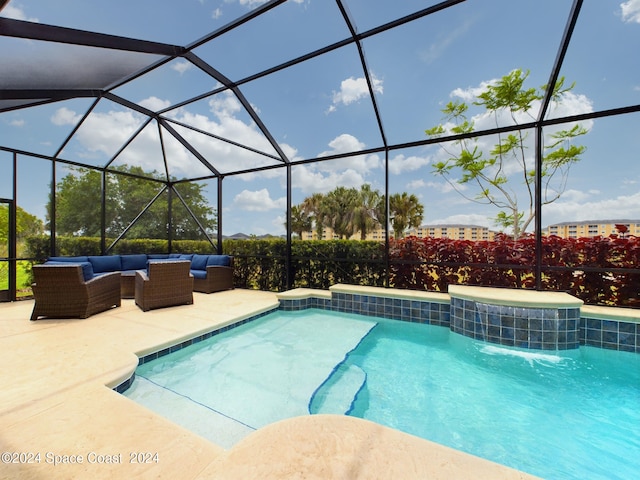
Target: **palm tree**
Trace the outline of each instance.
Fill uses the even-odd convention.
[[[302,211],[307,214],[315,225],[318,240],[323,239],[324,213],[323,206],[325,195],[321,193],[315,193],[309,197],[305,198],[303,202],[300,206]]]
[[[354,212],[357,207],[359,198],[358,191],[354,188],[338,187],[327,194],[324,199],[323,206],[323,216],[325,220],[325,225],[331,227],[336,235],[342,238],[350,238],[353,234],[355,230],[353,219],[354,217]]]
[[[353,212],[353,222],[356,231],[360,231],[360,236],[361,240],[365,240],[368,233],[376,228],[380,225],[379,219],[383,216],[384,212],[380,210],[382,198],[378,190],[372,190],[370,184],[363,184],[358,194],[358,204]]]
[[[395,238],[402,238],[406,229],[418,227],[422,223],[424,209],[423,205],[419,202],[417,197],[413,194],[410,195],[405,192],[401,194],[394,194],[389,197],[390,218]]]
[[[311,231],[312,227],[312,220],[311,216],[304,211],[302,207],[298,205],[294,205],[291,209],[291,230],[302,240],[302,233],[307,231]]]

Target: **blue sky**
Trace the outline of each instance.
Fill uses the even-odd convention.
[[[397,145],[426,139],[424,130],[440,123],[442,107],[452,99],[472,100],[481,87],[517,68],[531,71],[526,86],[539,87],[547,82],[572,2],[562,0],[470,0],[454,7],[363,41],[363,45],[388,144]],[[381,147],[381,138],[356,48],[352,44],[317,58],[241,85],[241,90],[287,157],[293,161]],[[640,0],[619,1],[586,0],[561,73],[576,85],[550,115],[561,116],[640,104]],[[189,44],[265,2],[258,0],[147,0],[143,1],[11,0],[0,15],[21,19],[181,45]],[[640,113],[583,122],[589,133],[579,141],[588,148],[581,161],[572,168],[562,198],[543,209],[543,225],[574,220],[640,218]],[[262,17],[193,51],[231,80],[239,80],[349,36],[335,3],[327,0],[290,0]],[[259,155],[173,125],[222,173],[275,164],[273,148],[233,94],[225,92],[165,113],[167,118],[249,145],[269,155]],[[425,206],[424,224],[459,223],[492,226],[496,208],[468,201],[432,172],[434,162],[442,158],[443,150],[435,146],[392,150],[390,157],[390,192],[413,192]],[[284,234],[286,183],[284,168],[264,172],[225,177],[223,184],[224,218],[223,233]],[[0,114],[0,145],[52,156],[93,101],[82,99]],[[109,160],[145,119],[138,113],[103,99],[59,156],[99,166]],[[113,92],[154,111],[167,109],[179,102],[216,88],[216,82],[184,59],[179,59]],[[293,170],[293,204],[316,192],[326,193],[337,186],[357,187],[365,183],[384,191],[384,155],[362,154],[343,159],[295,166]],[[81,81],[83,65],[96,53],[79,48],[40,50],[35,42],[0,38],[0,63],[9,64],[25,53],[40,52],[29,60],[35,76],[47,71],[48,62],[54,62]],[[359,33],[436,3],[417,0],[345,0]],[[43,218],[51,167],[40,160],[19,157],[18,205]],[[148,170],[163,169],[156,125],[145,129],[114,162],[141,165]],[[207,170],[170,135],[162,134],[171,173],[179,178],[207,175]],[[496,125],[478,109],[469,110],[479,129]],[[0,197],[11,196],[7,177],[0,179]],[[120,63],[150,62],[148,58],[120,56]],[[206,184],[207,195],[215,203],[217,182]],[[0,151],[0,166],[10,165],[10,155]],[[480,141],[480,147],[488,152],[491,140]],[[512,189],[522,196],[515,176]]]

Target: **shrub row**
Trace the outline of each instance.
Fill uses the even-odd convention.
[[[438,238],[422,238],[411,237],[392,241],[390,252],[391,263],[390,274],[390,284],[397,288],[403,288],[446,292],[449,284],[458,284],[518,288],[535,288],[535,237],[526,236],[516,241],[505,235],[500,235],[493,241],[473,241]],[[543,290],[568,292],[589,304],[640,307],[640,237],[624,238],[612,235],[607,237],[568,239],[552,236],[542,238],[542,273],[541,284]]]
[[[389,283],[390,287],[446,292],[449,284],[459,284],[519,288],[535,288],[535,237],[527,236],[515,241],[509,237],[500,235],[493,241],[476,241],[411,237],[391,241],[389,253]],[[325,289],[337,283],[377,286],[385,286],[386,276],[384,245],[374,241],[293,241],[291,262],[287,271],[286,255],[287,245],[285,240],[224,240],[223,252],[235,256],[235,283],[237,287],[276,291],[286,290],[288,277],[292,286]],[[623,238],[618,236],[572,239],[551,236],[542,238],[542,290],[567,292],[590,304],[640,307],[640,239],[636,237]],[[99,255],[101,241],[96,238],[76,237],[57,237],[58,255]],[[169,251],[167,240],[120,240],[112,253],[161,253]],[[172,252],[216,253],[208,242],[183,240],[172,242]],[[49,237],[32,237],[27,240],[29,255],[41,261],[49,255]]]
[[[291,264],[288,273],[293,287],[328,289],[332,284],[343,283],[374,286],[383,286],[385,282],[384,247],[378,242],[364,241],[333,240],[335,241],[292,241]],[[286,241],[279,240],[226,240],[223,245],[224,252],[235,256],[236,280],[239,286],[264,290],[282,291],[286,289],[287,274],[286,257]]]

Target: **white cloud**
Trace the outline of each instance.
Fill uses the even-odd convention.
[[[158,98],[154,96],[151,96],[139,102],[141,106],[155,112],[168,108],[171,104],[171,102],[167,100],[163,100]]]
[[[222,17],[223,13],[221,9],[222,8],[216,8],[212,13],[212,18],[216,20]]]
[[[371,155],[357,155],[343,158],[335,161],[322,162],[316,167],[320,170],[325,171],[338,171],[348,169],[352,169],[364,174],[374,169],[382,167],[382,161],[378,155],[373,154]],[[317,155],[318,158],[355,152],[365,149],[366,145],[355,137],[349,134],[341,134],[329,143],[330,150],[323,151]]]
[[[585,192],[573,189],[568,189],[563,192],[562,197],[562,202],[574,203],[583,202],[592,197],[592,195],[597,194],[597,192],[589,191],[591,192]]]
[[[75,138],[86,149],[86,153],[80,153],[81,156],[87,156],[87,152],[101,152],[107,155],[113,154],[135,131],[141,124],[141,116],[128,111],[110,111],[105,113],[95,112],[90,115],[76,133]],[[76,125],[82,117],[66,107],[56,110],[50,121],[56,126]]]
[[[23,127],[26,123],[24,119],[14,119],[16,120],[11,120],[9,123],[10,126],[19,127]]]
[[[75,112],[65,107],[61,107],[63,108],[58,109],[51,118],[52,123],[57,126],[70,125],[74,125],[81,120],[81,116],[76,114]]]
[[[365,97],[369,96],[369,92],[366,80],[364,77],[355,78],[351,77],[342,81],[340,87],[340,91],[333,91],[333,100],[332,105],[328,108],[328,113],[335,111],[338,105],[348,105],[358,101]],[[383,84],[382,80],[378,79],[373,75],[371,75],[374,93],[383,94]]]
[[[244,190],[235,196],[233,204],[242,210],[263,212],[276,209],[281,210],[286,209],[286,197],[282,197],[277,199],[271,199],[269,191],[265,188],[257,191]]]
[[[629,23],[640,23],[640,0],[628,0],[628,1],[621,3],[620,6],[622,14],[622,21]]]
[[[329,143],[330,150],[325,151],[318,154],[318,157],[322,157],[339,154],[346,153],[362,150],[366,145],[353,136],[348,134],[341,134]]]
[[[485,91],[487,87],[491,85],[495,85],[498,81],[498,79],[492,79],[490,80],[481,82],[478,86],[474,87],[461,88],[459,87],[455,89],[450,93],[450,97],[460,97],[463,101],[468,102],[474,101],[478,96]]]
[[[236,113],[242,110],[242,105],[232,92],[226,91],[225,93],[215,96],[208,102],[212,113],[214,113],[218,118],[227,117],[232,117],[234,113]]]
[[[298,189],[305,194],[318,192],[321,193],[326,193],[334,189],[339,186],[350,188],[358,188],[365,183],[365,179],[362,174],[352,169],[327,172],[317,171],[313,165],[302,165],[293,169],[292,177],[294,188]]]
[[[39,22],[39,19],[34,17],[28,17],[28,16],[21,7],[15,6],[12,4],[7,4],[4,8],[0,14],[1,16],[18,20],[21,20],[33,22]]]
[[[429,164],[429,159],[425,157],[413,156],[406,157],[400,153],[389,160],[389,171],[391,174],[398,175],[407,172],[415,171]]]
[[[181,61],[175,62],[171,64],[171,68],[176,71],[181,75],[186,71],[192,68],[194,64],[186,60]]]
[[[251,9],[255,8],[265,3],[270,0],[237,0],[240,5],[243,6],[247,7]],[[302,4],[307,0],[288,0],[292,3]],[[225,0],[225,2],[229,3],[233,3],[234,0]]]
[[[263,4],[267,2],[269,0],[238,0],[238,3],[242,6],[246,6],[250,8],[254,8]]]
[[[570,91],[563,94],[559,102],[552,105],[549,113],[551,117],[561,117],[593,112],[593,103],[586,95],[573,93],[575,92]],[[581,126],[589,130],[593,127],[594,120],[579,122]],[[534,107],[536,110],[540,107],[538,103]],[[559,126],[558,129],[567,128],[564,126]]]
[[[427,186],[427,182],[426,182],[422,179],[417,179],[412,181],[411,181],[406,185],[408,189],[412,190],[416,190],[425,188]]]
[[[127,111],[111,111],[107,113],[95,113],[90,115],[86,120],[77,133],[79,139],[91,152],[102,152],[108,155],[112,154],[129,139],[130,136],[138,129],[142,122],[142,117],[131,112]],[[142,147],[138,144],[138,148]]]
[[[568,195],[564,195],[557,201],[543,208],[543,220],[545,225],[569,221],[581,221],[601,219],[636,219],[640,210],[640,192],[629,195],[621,195],[613,198],[597,199],[593,199],[591,195],[584,194],[580,195],[575,192],[573,192]]]
[[[297,166],[292,170],[294,187],[306,194],[315,192],[326,193],[334,189],[338,186],[358,188],[366,182],[366,175],[373,170],[381,168],[383,164],[381,159],[377,154],[363,155],[365,154],[324,161],[311,164]],[[348,153],[364,149],[365,145],[352,135],[342,134],[332,140],[329,144],[330,149],[320,153],[317,158]]]

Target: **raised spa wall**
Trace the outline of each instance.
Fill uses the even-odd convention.
[[[631,352],[640,353],[640,310],[619,308],[585,306],[582,301],[568,294],[559,292],[546,292],[452,285],[448,294],[347,285],[333,285],[328,291],[311,289],[296,289],[278,294],[281,310],[288,311],[316,308],[448,327],[453,332],[476,339],[498,344],[529,349],[552,350],[576,349],[581,345]]]

